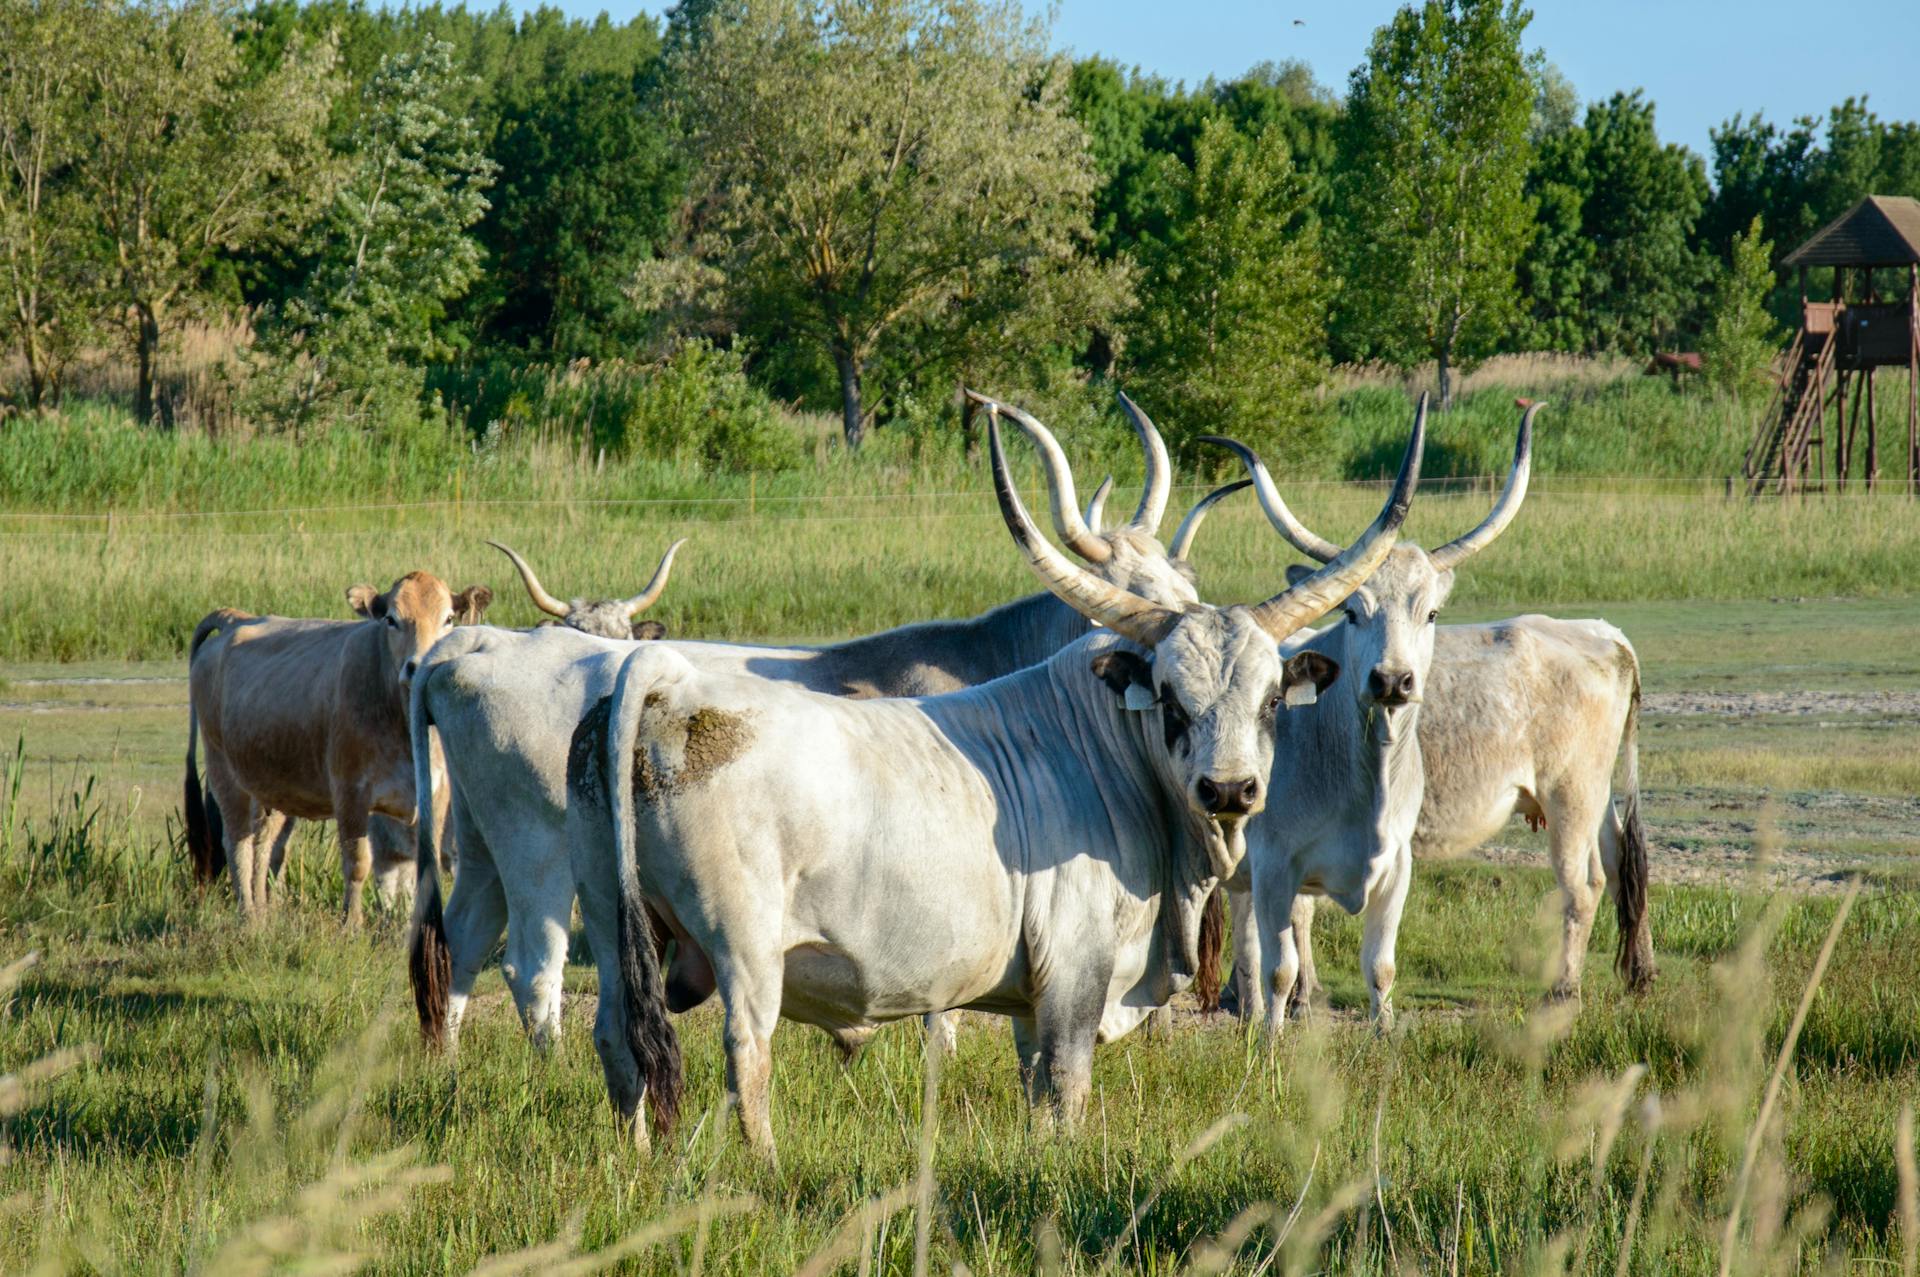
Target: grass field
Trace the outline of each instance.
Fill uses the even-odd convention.
[[[1654,857],[1653,927],[1663,975],[1650,997],[1625,999],[1606,965],[1613,925],[1603,912],[1577,1017],[1539,1010],[1554,904],[1538,836],[1516,826],[1472,861],[1420,866],[1401,936],[1398,1031],[1381,1039],[1364,1026],[1356,923],[1325,909],[1317,947],[1333,1007],[1269,1052],[1225,1021],[1184,1013],[1171,1040],[1131,1037],[1097,1052],[1091,1119],[1068,1135],[1029,1125],[1003,1024],[971,1019],[928,1104],[920,1033],[899,1025],[844,1069],[822,1035],[788,1024],[775,1037],[776,1170],[752,1161],[720,1112],[718,1017],[708,1008],[685,1017],[690,1115],[667,1147],[641,1160],[616,1138],[589,1036],[595,975],[576,942],[565,1037],[546,1058],[526,1046],[497,972],[484,975],[456,1065],[416,1047],[396,916],[347,936],[334,923],[339,874],[323,828],[303,827],[291,857],[286,905],[267,927],[241,928],[224,896],[198,899],[172,846],[184,735],[185,635],[212,605],[344,616],[343,588],[418,567],[496,588],[495,622],[528,625],[535,613],[483,536],[516,543],[561,595],[634,590],[672,536],[692,537],[657,615],[686,637],[837,637],[932,614],[966,614],[1032,588],[1000,527],[983,475],[957,461],[875,462],[752,480],[589,463],[560,447],[495,460],[437,452],[130,444],[107,431],[90,459],[0,432],[0,456],[45,470],[0,469],[0,744],[20,746],[0,788],[0,965],[38,953],[0,982],[1,1272],[338,1271],[356,1262],[383,1273],[583,1271],[713,1273],[914,1271],[922,1233],[930,1272],[1913,1273],[1920,1181],[1894,1154],[1904,1111],[1920,1093],[1920,517],[1904,497],[1727,502],[1714,484],[1545,471],[1515,528],[1462,575],[1450,622],[1534,610],[1607,617],[1635,639],[1647,676],[1643,768]],[[1288,560],[1251,506],[1228,504],[1209,523],[1196,555],[1203,595],[1222,600],[1270,594]],[[1288,489],[1302,517],[1332,537],[1355,532],[1379,498],[1371,488],[1317,482]],[[1478,521],[1489,495],[1433,489],[1416,502],[1413,534],[1431,543]],[[1496,459],[1512,413],[1487,407],[1484,440]]]

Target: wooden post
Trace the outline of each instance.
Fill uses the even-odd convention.
[[[1910,265],[1909,292],[1909,462],[1908,491],[1910,497],[1920,496],[1920,265]]]
[[[1879,468],[1877,453],[1877,425],[1873,386],[1873,370],[1870,366],[1864,370],[1867,425],[1866,458],[1866,484],[1869,494],[1875,489],[1878,480]]]

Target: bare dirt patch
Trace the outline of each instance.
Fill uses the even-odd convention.
[[[1736,692],[1702,691],[1656,693],[1643,696],[1643,710],[1646,714],[1672,716],[1708,716],[1741,719],[1774,716],[1825,718],[1920,719],[1920,691],[1889,690],[1870,692],[1848,692],[1784,690],[1780,691]]]

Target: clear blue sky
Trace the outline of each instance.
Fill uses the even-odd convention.
[[[1761,111],[1776,124],[1825,111],[1848,96],[1865,94],[1882,119],[1920,120],[1920,0],[1850,0],[1812,4],[1770,0],[1536,0],[1527,41],[1560,67],[1586,101],[1638,86],[1656,103],[1661,136],[1709,155],[1709,129],[1737,113]],[[1056,44],[1082,55],[1096,53],[1187,83],[1236,76],[1258,61],[1297,58],[1309,63],[1320,81],[1343,91],[1349,71],[1361,61],[1372,33],[1398,6],[1386,0],[1060,0],[1053,30]],[[665,0],[556,0],[567,12],[587,17],[604,10],[616,18],[665,11]],[[1029,12],[1044,13],[1047,0],[1023,0]]]

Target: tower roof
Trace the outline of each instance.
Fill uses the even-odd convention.
[[[1783,260],[1785,266],[1885,267],[1920,264],[1920,201],[1909,197],[1869,195],[1822,228]]]

